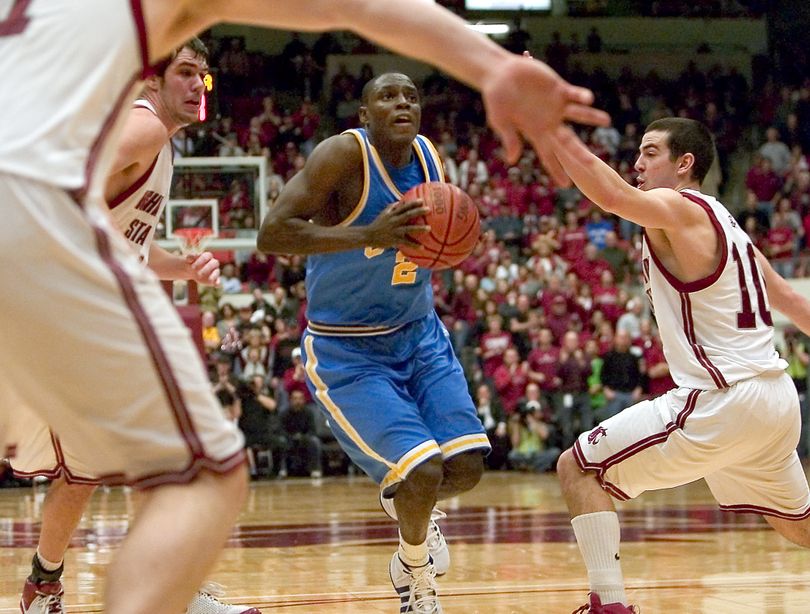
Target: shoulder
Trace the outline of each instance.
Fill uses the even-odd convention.
[[[167,128],[157,116],[146,108],[134,107],[129,113],[122,136],[119,154],[125,158],[128,164],[150,164],[169,140],[169,134]]]
[[[351,134],[340,134],[328,138],[321,142],[313,151],[307,161],[307,165],[311,170],[314,166],[318,168],[330,167],[337,168],[341,170],[361,165],[363,157],[359,141]]]
[[[125,130],[134,132],[144,144],[149,144],[155,147],[161,147],[169,140],[169,134],[168,130],[162,121],[150,110],[142,107],[134,107],[130,111]]]

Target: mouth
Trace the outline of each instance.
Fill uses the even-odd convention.
[[[399,115],[394,118],[394,124],[399,125],[408,126],[413,125],[413,118],[408,115]]]

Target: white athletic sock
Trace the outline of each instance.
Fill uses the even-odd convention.
[[[53,562],[46,559],[41,555],[38,548],[36,554],[39,562],[43,569],[47,572],[51,572],[57,570],[62,565],[62,561],[57,562]]]
[[[598,595],[603,604],[618,603],[627,604],[619,555],[620,537],[620,528],[617,513],[608,511],[579,515],[572,519],[571,523],[588,572],[591,591]]]
[[[427,543],[425,539],[421,544],[413,545],[405,542],[400,534],[399,546],[398,550],[399,556],[403,563],[410,567],[418,567],[426,565],[429,561]]]

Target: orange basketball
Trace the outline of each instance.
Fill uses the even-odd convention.
[[[403,195],[403,201],[421,199],[429,210],[427,214],[413,219],[413,223],[430,225],[431,231],[412,236],[421,245],[417,247],[404,245],[399,248],[408,260],[424,268],[439,270],[456,266],[468,257],[477,243],[480,233],[480,221],[477,207],[470,197],[461,189],[451,184],[438,182],[418,184]]]

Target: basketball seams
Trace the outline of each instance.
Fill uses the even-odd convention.
[[[464,260],[473,250],[480,232],[480,221],[477,208],[468,195],[456,186],[443,182],[426,182],[410,188],[413,199],[422,198],[428,208],[427,214],[414,219],[414,223],[425,223],[431,226],[430,231],[410,238],[418,243],[419,247],[401,246],[401,250],[408,260],[420,267],[437,270],[454,267]],[[435,204],[441,204],[442,213],[437,214]],[[461,216],[462,211],[468,215]]]

